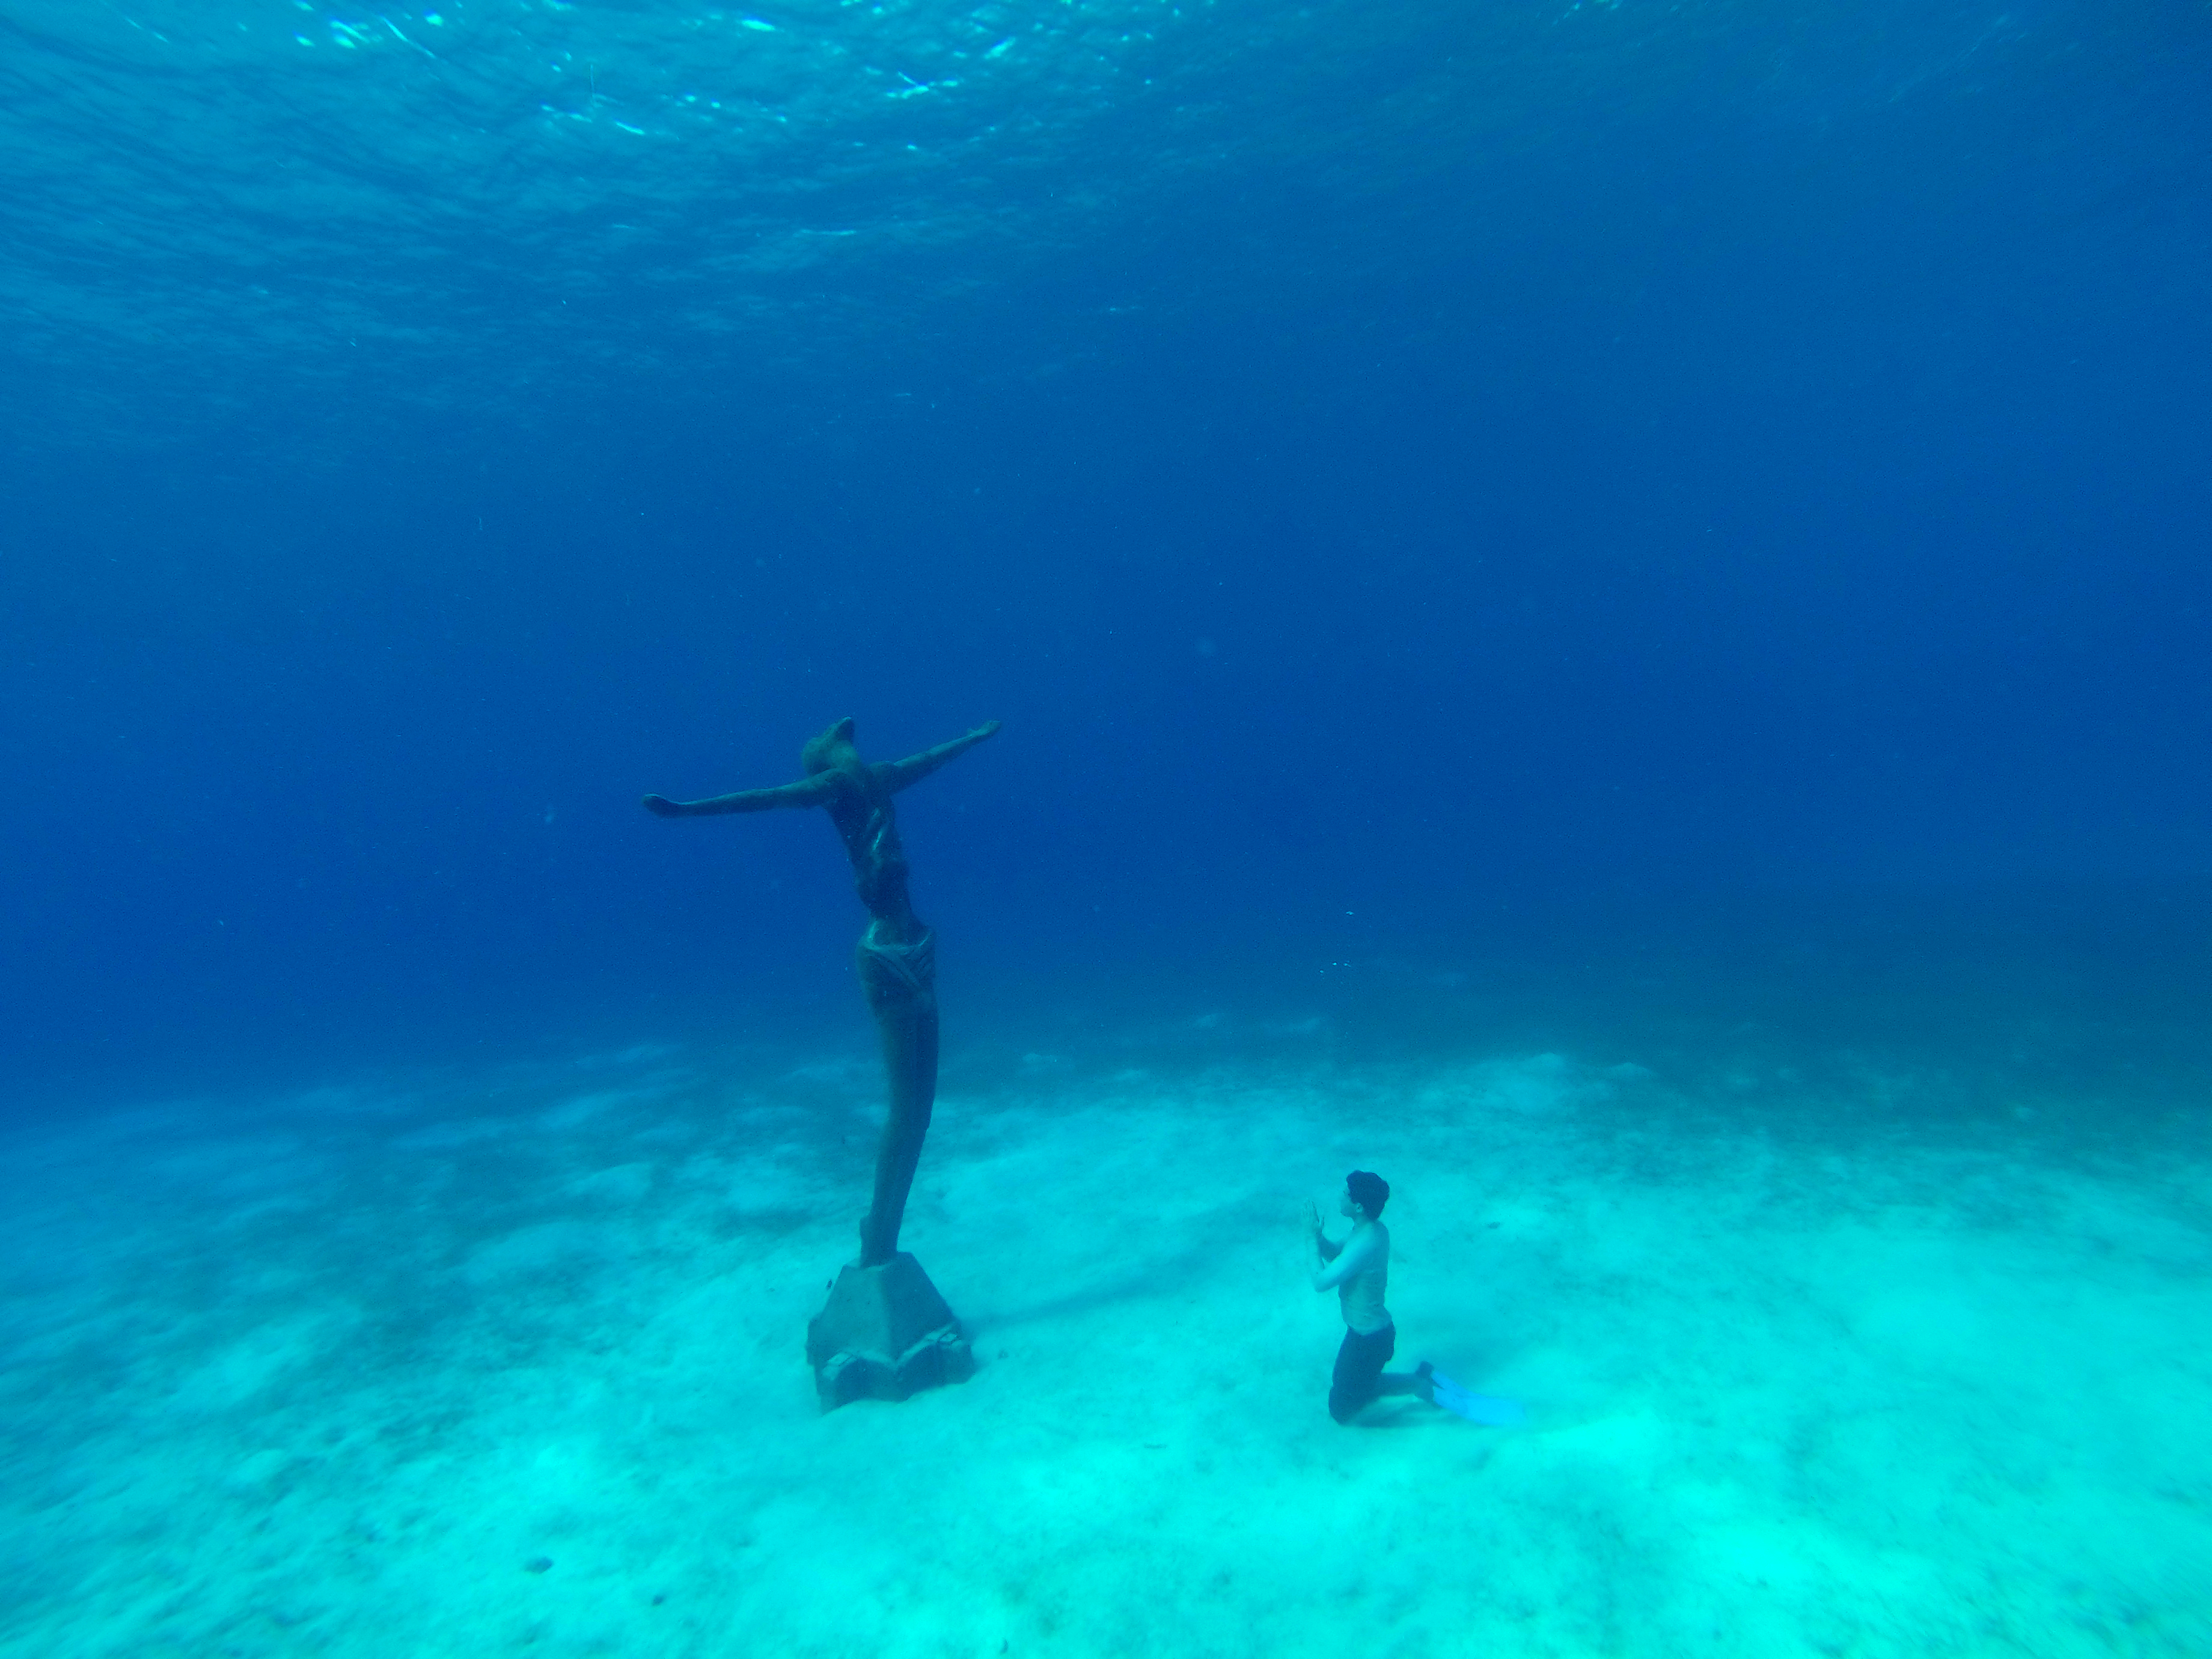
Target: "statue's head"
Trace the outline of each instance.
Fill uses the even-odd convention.
[[[806,743],[802,750],[802,768],[809,776],[858,764],[858,755],[854,741],[854,720],[851,716],[838,720]]]

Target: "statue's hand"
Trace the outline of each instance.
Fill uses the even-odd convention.
[[[679,815],[680,810],[677,803],[656,793],[647,793],[642,799],[642,805],[650,811],[663,817]]]

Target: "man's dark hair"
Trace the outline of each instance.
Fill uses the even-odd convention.
[[[1350,1196],[1370,1219],[1378,1218],[1389,1196],[1389,1185],[1379,1175],[1365,1170],[1355,1170],[1347,1176],[1346,1185]]]

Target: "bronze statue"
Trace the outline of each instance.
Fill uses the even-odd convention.
[[[952,741],[890,764],[863,762],[853,741],[854,720],[847,717],[805,744],[801,757],[807,777],[795,783],[684,803],[647,793],[643,805],[661,817],[707,816],[817,805],[826,810],[845,845],[861,901],[872,916],[856,951],[860,977],[878,1024],[889,1083],[889,1110],[877,1160],[873,1200],[861,1230],[860,1257],[840,1276],[828,1306],[810,1328],[809,1347],[825,1409],[863,1395],[897,1398],[935,1382],[960,1380],[973,1370],[958,1325],[912,1257],[897,1250],[897,1235],[933,1107],[939,1047],[933,932],[914,914],[908,890],[908,867],[896,827],[893,797],[998,731],[993,720]]]

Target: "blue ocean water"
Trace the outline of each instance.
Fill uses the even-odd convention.
[[[783,1652],[1322,1651],[1378,1632],[1390,1652],[2186,1653],[2212,1633],[2212,1441],[2201,1426],[2212,893],[2212,15],[2200,0],[2008,5],[1631,0],[1025,0],[1003,4],[497,1],[362,12],[300,0],[0,0],[0,1085],[22,1224],[8,1267],[11,1480],[0,1647],[22,1653],[491,1651]],[[863,1202],[876,1087],[845,861],[811,814],[662,823],[637,805],[794,779],[802,740],[847,714],[875,760],[1006,723],[899,806],[945,986],[945,1095],[914,1220],[988,1363],[963,1390],[815,1419],[799,1334]],[[1404,1435],[1361,1480],[1523,1559],[1485,1578],[1456,1551],[1357,1581],[1300,1576],[1310,1537],[1430,1559],[1317,1474],[1363,1455],[1318,1413],[1329,1322],[1239,1359],[1236,1422],[1188,1352],[1273,1338],[1269,1206],[1395,1156],[1408,1299],[1532,1400],[1531,1431],[1492,1457]],[[869,1489],[934,1565],[877,1568],[835,1505],[923,1445],[934,1485]],[[1522,1228],[1500,1300],[1444,1296],[1444,1278]],[[547,1425],[649,1396],[585,1455]],[[1720,1402],[1703,1453],[1638,1434]],[[1887,1433],[1932,1484],[1881,1505]],[[599,1541],[592,1594],[560,1589],[580,1528]],[[1216,1495],[1220,1510],[1130,1510],[1132,1489]],[[775,1299],[694,1305],[774,1262]],[[2012,1404],[1982,1364],[2051,1370]],[[1951,1287],[1940,1309],[1864,1299],[1905,1284]],[[1182,1565],[1113,1573],[1151,1535]],[[623,1600],[713,1611],[625,1625]],[[1033,1552],[1014,1589],[974,1565]]]

